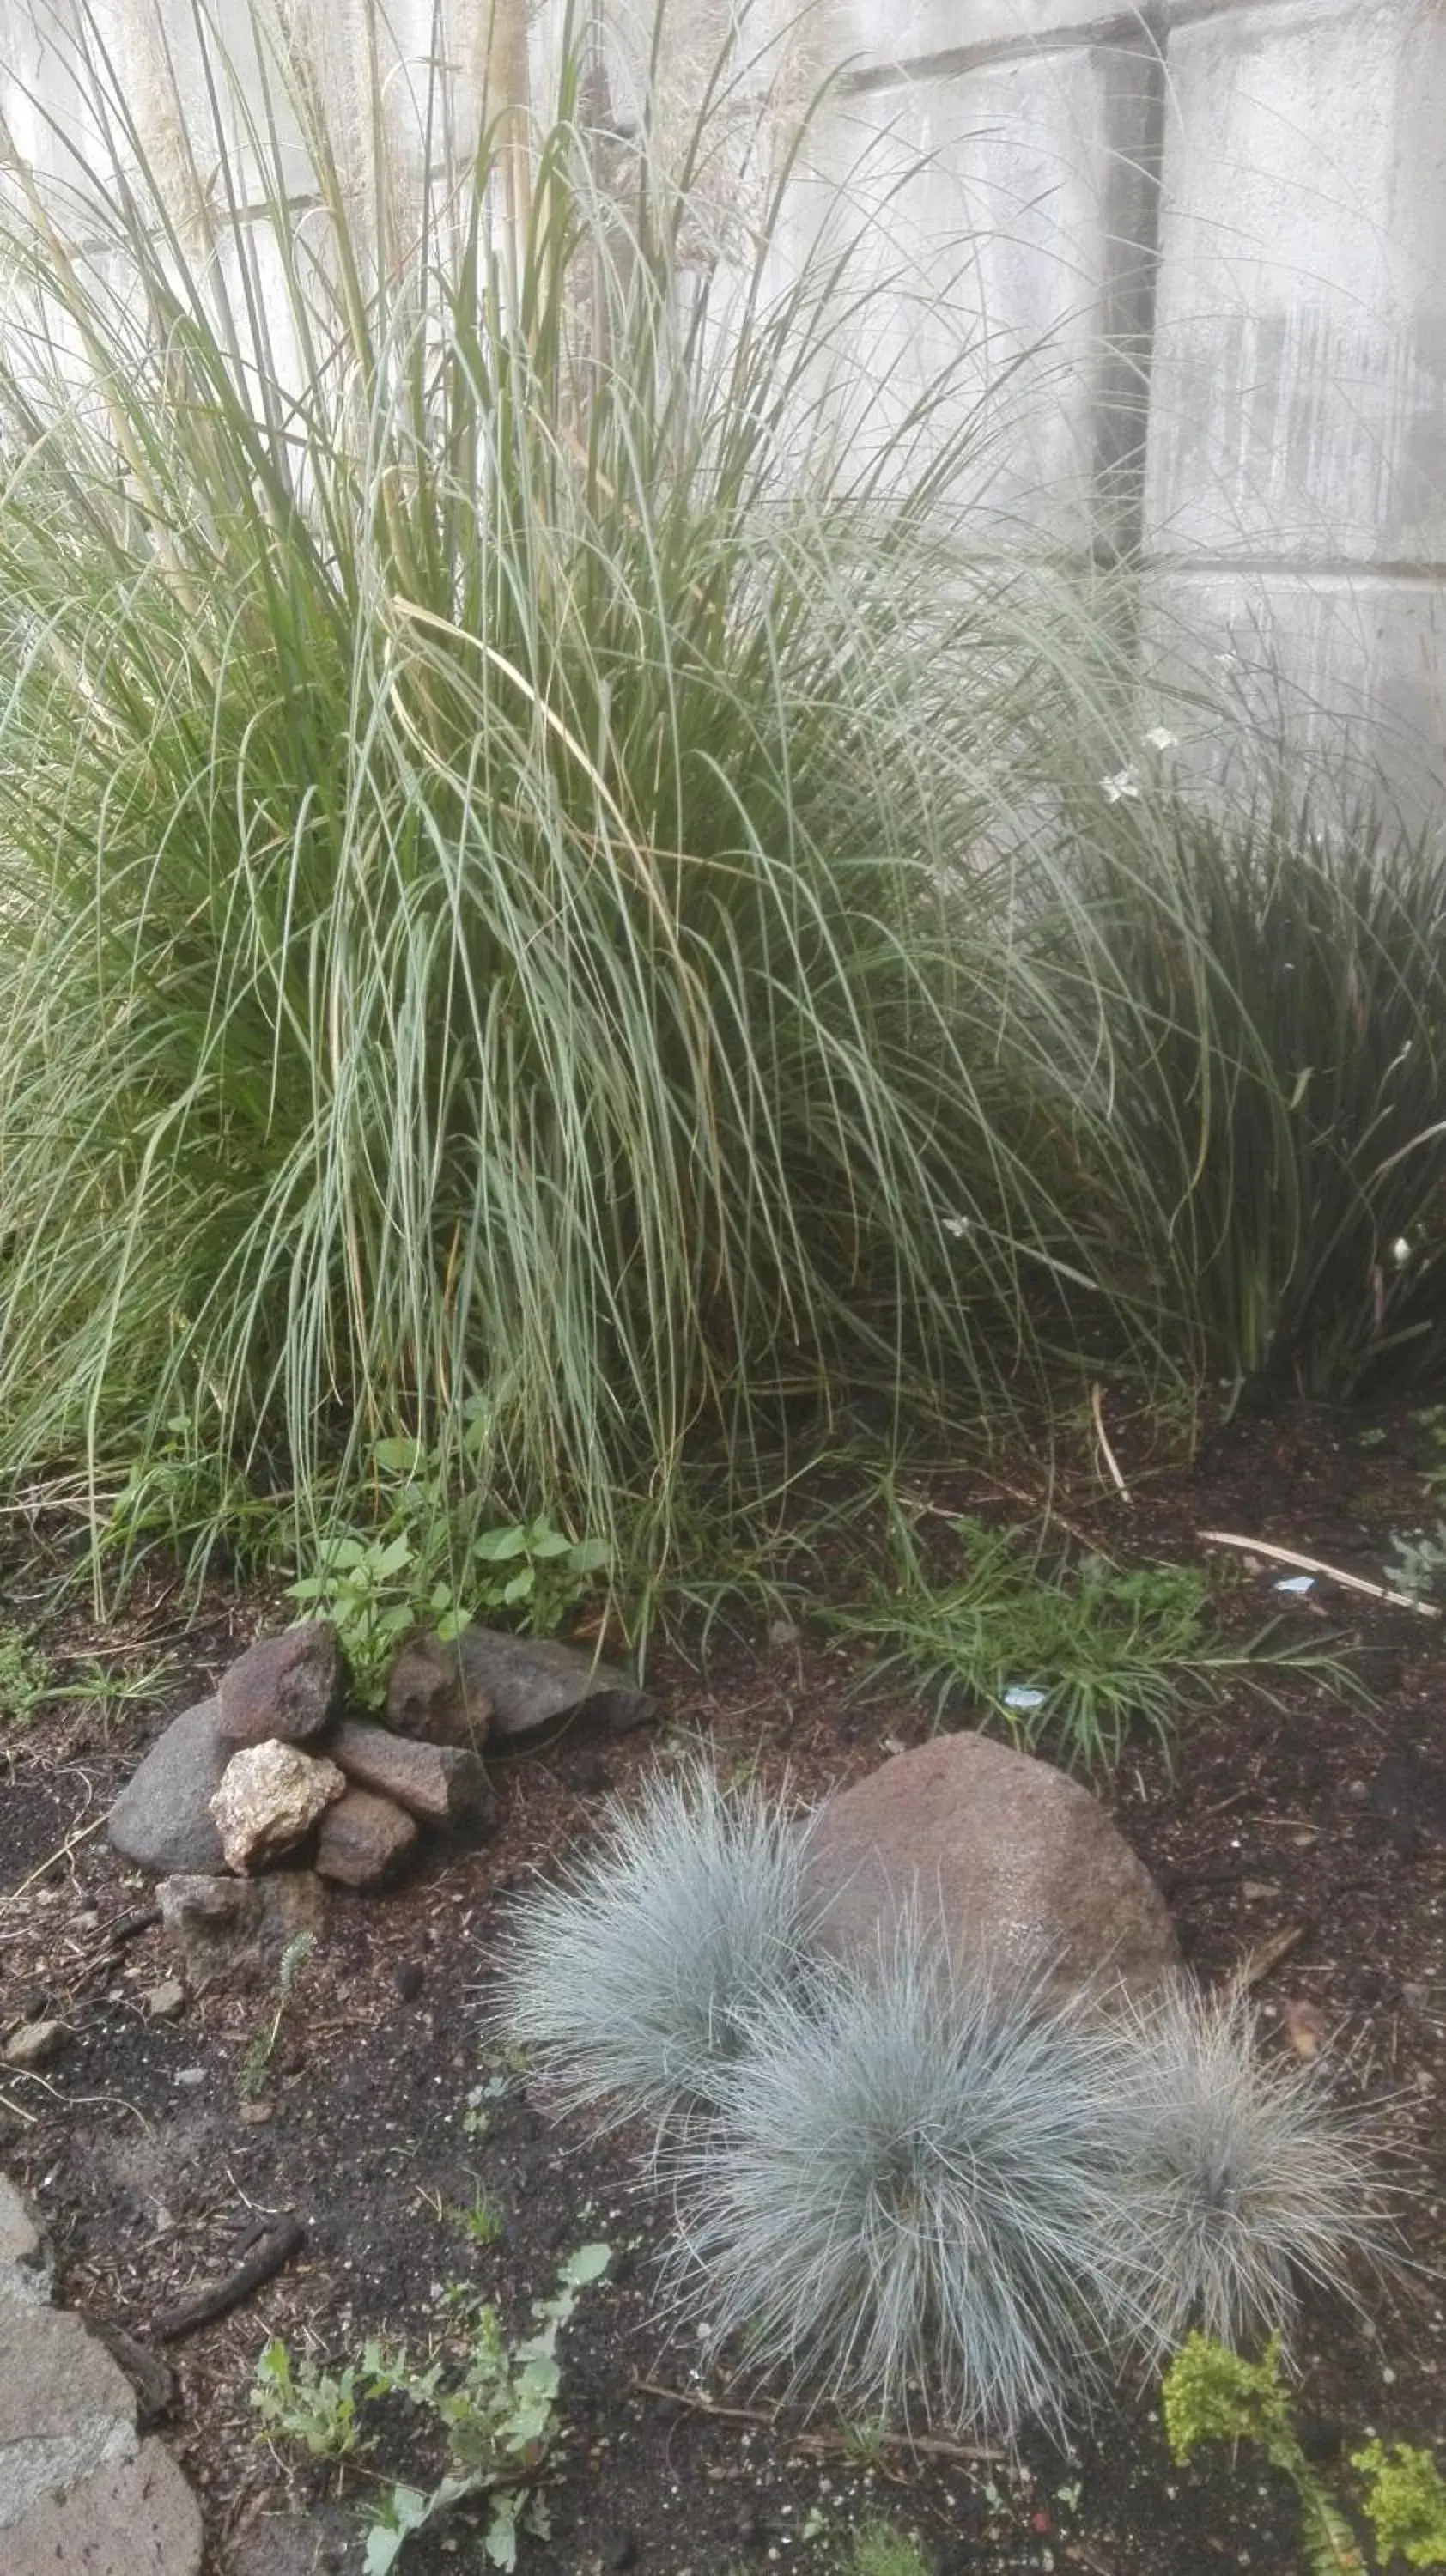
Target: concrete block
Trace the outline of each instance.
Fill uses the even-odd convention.
[[[848,64],[852,74],[928,62],[943,69],[953,61],[974,62],[988,55],[1075,43],[1084,34],[1108,40],[1127,34],[1138,13],[1128,5],[1105,6],[1104,0],[971,0],[967,8],[952,0],[836,0],[826,0],[819,17],[834,59]]]
[[[1118,324],[1139,253],[1120,249],[1130,229],[1120,198],[1140,184],[1134,149],[1145,140],[1155,63],[1150,54],[1078,47],[1046,57],[1005,60],[953,78],[931,76],[838,99],[826,113],[792,202],[790,249],[797,258],[819,235],[858,243],[851,284],[882,289],[842,348],[847,373],[862,359],[880,398],[874,420],[888,426],[948,377],[941,429],[971,423],[978,531],[996,541],[1084,551],[1097,537],[1096,503],[1105,447],[1119,447],[1118,386],[1106,397]]]
[[[1177,27],[1171,37],[1146,524],[1152,551],[1331,565],[1446,563],[1446,270],[1439,250],[1446,226],[1446,15],[1430,0],[1284,0],[1284,5],[1235,7]]]
[[[1215,706],[1213,716],[1170,703],[1157,710],[1184,738],[1180,757],[1188,773],[1218,781],[1260,765],[1263,747],[1279,759],[1282,784],[1297,798],[1310,782],[1324,814],[1348,809],[1378,769],[1409,824],[1439,818],[1446,781],[1446,585],[1406,576],[1177,565],[1154,568],[1145,581],[1142,624],[1146,660],[1168,683],[1198,690]]]

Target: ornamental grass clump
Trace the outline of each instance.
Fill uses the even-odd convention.
[[[1025,809],[1051,744],[1089,731],[1104,630],[1051,579],[981,561],[965,542],[969,498],[986,475],[968,324],[906,416],[869,434],[871,324],[901,283],[835,225],[795,261],[783,212],[802,134],[760,125],[745,220],[720,205],[718,176],[749,117],[748,34],[730,37],[691,132],[656,114],[647,79],[623,130],[574,31],[541,109],[496,75],[480,100],[449,58],[440,21],[402,52],[376,8],[343,68],[300,14],[255,8],[242,80],[199,0],[149,67],[145,113],[87,9],[64,65],[79,98],[63,193],[0,131],[0,839],[7,877],[0,933],[0,1476],[83,1467],[101,1497],[174,1443],[213,1466],[214,1518],[247,1470],[313,1514],[353,1515],[377,1438],[418,1441],[459,1491],[594,1537],[643,1577],[671,1560],[685,1465],[707,1452],[718,1513],[771,1488],[782,1420],[828,1420],[854,1388],[1005,1407],[1040,1377],[1070,1301],[1092,1297],[1091,1175],[1113,1154],[1116,1209],[1133,1189],[1095,1080],[1101,1038],[1032,966],[1003,815]]]
[[[1368,2122],[1339,2108],[1319,2063],[1265,2062],[1256,2046],[1257,2016],[1238,1998],[1212,1999],[1182,1985],[1119,2030],[1116,2224],[1144,2352],[1151,2364],[1162,2362],[1191,2329],[1232,2347],[1263,2333],[1289,2331],[1302,2285],[1349,2297],[1355,2269],[1382,2258],[1388,2245],[1378,2166]]]
[[[807,1834],[790,1813],[755,1783],[729,1788],[703,1765],[689,1765],[651,1780],[639,1800],[611,1807],[599,1848],[576,1858],[559,1882],[530,1894],[518,1907],[503,1976],[499,2028],[535,2061],[541,2078],[561,2099],[618,2120],[641,2115],[662,2129],[716,2103],[725,2075],[751,2034],[805,1978],[808,1914],[801,1876]]]
[[[907,1925],[876,1957],[817,1969],[813,1991],[780,1993],[753,2022],[747,2048],[726,2067],[715,2125],[679,2165],[680,2246],[673,2273],[679,2300],[722,2340],[737,2334],[750,2365],[857,2419],[941,2423],[1010,2437],[1032,2420],[1058,2426],[1086,2398],[1130,2293],[1117,2242],[1116,2056],[1106,2034],[1037,1993],[951,1973]]]

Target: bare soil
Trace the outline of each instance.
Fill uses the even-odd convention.
[[[216,1592],[188,1623],[158,1581],[107,1629],[70,1617],[54,1636],[62,1673],[94,1653],[121,1671],[172,1657],[165,1693],[141,1708],[57,1699],[0,1744],[0,2039],[26,2018],[58,2015],[68,2043],[37,2072],[0,2068],[0,2159],[35,2199],[54,2240],[66,2302],[145,2341],[159,2312],[232,2266],[265,2219],[293,2212],[306,2229],[303,2253],[239,2309],[170,2349],[177,2380],[167,2432],[204,2500],[210,2576],[225,2576],[271,2515],[337,2492],[258,2442],[248,2391],[268,2335],[340,2366],[374,2330],[426,2344],[447,2283],[492,2295],[519,2326],[572,2247],[599,2236],[616,2248],[610,2277],[584,2294],[564,2351],[564,2433],[547,2471],[553,2538],[523,2543],[523,2576],[698,2576],[829,2563],[829,2532],[880,2513],[919,2533],[940,2575],[1216,2576],[1221,2567],[1299,2568],[1290,2493],[1250,2457],[1170,2466],[1153,2389],[1123,2388],[1068,2454],[1032,2443],[1018,2461],[895,2452],[864,2466],[828,2418],[785,2417],[660,2322],[654,2268],[670,2215],[639,2183],[636,2139],[593,2139],[548,2119],[523,2082],[488,2103],[485,2135],[467,2126],[467,2096],[489,2073],[481,2015],[512,1892],[597,1823],[604,1801],[695,1738],[812,1798],[922,1736],[931,1721],[899,1686],[860,1688],[861,1659],[817,1639],[728,1640],[701,1670],[672,1655],[653,1669],[666,1720],[643,1737],[565,1742],[501,1771],[497,1825],[485,1842],[433,1847],[415,1878],[385,1898],[336,1896],[328,1939],[302,1971],[259,2100],[248,2102],[241,2075],[275,1996],[204,1993],[174,2021],[149,2018],[144,1997],[171,1972],[143,1884],[109,1851],[101,1820],[146,1741],[241,1649],[269,1605]],[[1310,2445],[1327,2466],[1368,2434],[1440,2444],[1443,2432],[1442,2204],[1446,2204],[1446,1627],[1321,1586],[1295,1618],[1350,1638],[1374,1700],[1344,1703],[1297,1679],[1268,1701],[1247,1690],[1184,1724],[1176,1776],[1147,1745],[1127,1754],[1105,1796],[1172,1903],[1188,1960],[1207,1981],[1242,1974],[1258,1993],[1271,2045],[1324,2043],[1348,2092],[1376,2105],[1403,2180],[1404,2262],[1350,2308],[1311,2307],[1297,2351]],[[1188,1475],[1141,1475],[1127,1503],[1085,1468],[1052,1498],[1070,1525],[1122,1557],[1198,1558],[1201,1529],[1238,1530],[1378,1574],[1390,1530],[1421,1523],[1424,1434],[1412,1413],[1298,1407],[1230,1427]],[[421,2575],[481,2560],[474,2526],[462,2515],[413,2544],[401,2563]],[[40,1542],[12,1554],[0,1614],[27,1620],[55,1568]],[[1282,1605],[1261,1562],[1227,1595],[1230,1620],[1248,1628]],[[1022,1518],[1029,1475],[1002,1486],[957,1479],[949,1500]],[[424,2431],[404,2414],[387,2426],[389,2471],[425,2482]],[[317,2564],[359,2568],[360,2546],[347,2512],[316,2521]],[[474,2245],[458,2218],[482,2189],[505,2220],[495,2245]]]

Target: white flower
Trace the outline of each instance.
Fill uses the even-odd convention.
[[[1140,794],[1140,782],[1134,764],[1128,764],[1124,768],[1100,781],[1101,791],[1108,803],[1113,804],[1123,800],[1136,801]]]
[[[1144,744],[1157,753],[1162,754],[1177,747],[1179,738],[1175,733],[1163,726],[1157,726],[1147,731],[1143,738]]]
[[[1396,1269],[1404,1269],[1410,1262],[1412,1255],[1412,1247],[1409,1240],[1403,1236],[1394,1240],[1390,1248],[1390,1258]]]
[[[948,1234],[956,1238],[962,1237],[971,1230],[972,1221],[969,1217],[961,1215],[945,1216],[941,1221],[943,1230]]]

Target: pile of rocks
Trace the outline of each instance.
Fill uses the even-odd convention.
[[[214,1695],[177,1716],[154,1743],[111,1812],[109,1838],[125,1859],[169,1881],[249,1880],[276,1864],[309,1862],[318,1876],[358,1890],[379,1887],[398,1872],[429,1825],[484,1831],[492,1814],[493,1793],[484,1753],[519,1751],[553,1736],[579,1716],[616,1732],[653,1717],[655,1703],[619,1672],[566,1645],[469,1627],[454,1643],[421,1634],[403,1648],[389,1679],[385,1725],[349,1713],[349,1677],[336,1630],[316,1619],[255,1643],[221,1677]],[[234,1924],[248,1910],[229,1893],[212,1897],[209,1918]],[[193,1892],[188,1904],[202,1922],[208,1914],[205,1896]]]

